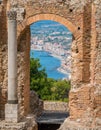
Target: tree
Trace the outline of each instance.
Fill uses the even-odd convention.
[[[37,92],[37,94],[42,98],[40,99],[47,100],[52,100],[63,101],[67,101],[68,94],[70,89],[70,82],[65,80],[56,80],[51,78],[47,78],[47,75],[45,71],[45,68],[42,68],[41,63],[40,65],[39,59],[37,59],[31,58],[30,61],[30,84],[31,88],[30,86],[31,90],[33,90]]]
[[[36,59],[32,58],[30,60],[30,86],[31,90],[35,90],[40,96],[40,92],[41,90],[44,86],[47,79],[47,75],[45,71],[45,69],[40,69],[41,67],[39,60],[40,59]]]
[[[53,87],[51,89],[53,93],[52,96],[53,99],[58,100],[59,100],[63,101],[67,99],[70,88],[70,84],[69,81],[63,80],[59,80],[53,83]]]

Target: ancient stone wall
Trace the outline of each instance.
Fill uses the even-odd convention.
[[[64,3],[59,2],[55,1],[43,1],[43,2],[44,4],[41,3],[42,1],[38,0],[40,1],[30,1],[27,3],[26,10],[26,16],[23,22],[22,23],[18,23],[18,28],[19,32],[18,33],[19,37],[22,37],[21,34],[24,30],[25,32],[26,27],[30,26],[33,22],[36,22],[40,20],[53,20],[61,23],[65,25],[72,31],[76,42],[77,42],[77,48],[79,52],[76,60],[74,61],[78,62],[73,66],[73,71],[78,70],[78,73],[75,75],[74,71],[73,74],[73,85],[79,87],[76,85],[80,85],[83,79],[83,72],[82,74],[83,68],[83,63],[82,65],[79,61],[79,58],[81,61],[83,57],[82,40],[82,25],[83,17],[82,13],[83,9],[81,8],[79,12],[78,10],[79,9],[74,9],[74,5],[73,5],[68,1],[66,4]],[[20,39],[20,42],[18,42],[19,45],[23,45],[22,41]],[[77,10],[78,11],[78,16],[75,14],[77,14],[75,10]],[[19,1],[19,5],[22,5],[21,1],[20,3]],[[26,62],[26,66],[27,64],[29,62]],[[46,6],[44,6],[45,3]],[[26,57],[27,59],[27,54]],[[79,28],[80,26],[80,30]],[[77,65],[78,63],[78,67]]]
[[[95,83],[97,84],[101,84],[101,72],[100,74],[101,70],[101,58],[100,60],[101,52],[101,28],[100,30],[101,26],[101,14],[100,16],[101,12],[101,2],[96,0],[94,1],[96,10],[95,13],[95,20],[96,34],[96,49],[95,47],[96,54],[96,58],[95,63],[96,61],[95,66],[96,66],[95,69],[95,74],[96,72],[95,77]]]
[[[81,87],[82,88],[75,89],[71,89],[70,96],[70,113],[71,117],[69,118],[74,120],[74,119],[78,122],[83,123],[83,125],[87,127],[88,126],[93,128],[99,125],[99,130],[101,125],[100,120],[101,114],[100,116],[101,108],[101,87],[99,87],[101,84],[100,80],[98,81],[98,80],[100,77],[101,71],[100,66],[101,68],[100,59],[98,59],[99,65],[97,62],[96,58],[98,57],[101,52],[98,46],[97,48],[97,45],[101,43],[99,42],[98,44],[98,39],[100,39],[96,37],[100,34],[101,29],[98,33],[96,27],[98,27],[100,26],[98,22],[96,21],[100,21],[98,15],[99,14],[101,13],[100,10],[100,4],[98,6],[98,0],[97,2],[96,0],[97,7],[94,3],[92,5],[91,3],[88,5],[84,7],[84,20],[83,24],[84,28],[83,36],[83,40],[84,46],[83,44],[84,49],[83,52],[84,50],[83,57],[84,56],[83,60],[85,60],[85,64],[82,65],[84,65],[83,72],[84,82],[82,82]],[[97,67],[98,66],[99,70],[96,71]],[[96,80],[97,79],[98,82],[97,83]],[[95,15],[96,13],[97,17]],[[87,24],[88,23],[90,24]],[[98,53],[99,51],[99,54]],[[75,114],[76,113],[78,114]],[[78,125],[79,127],[79,124]]]
[[[19,42],[18,47],[18,96],[20,108],[20,112],[21,116],[23,116],[29,113],[30,109],[29,107],[30,105],[30,95],[29,97],[30,93],[30,28],[26,28],[26,29],[23,33],[22,31],[21,37],[18,38],[18,44]]]
[[[100,0],[99,1],[95,0],[94,2],[96,10],[95,13],[95,20],[96,36],[96,42],[95,51],[96,55],[95,60],[95,76],[94,85],[95,89],[94,96],[94,104],[96,104],[95,107],[95,113],[96,123],[97,121],[98,125],[101,125],[101,121],[100,123],[101,117],[101,14],[100,16],[101,12],[101,4]]]
[[[101,4],[100,0],[61,0],[18,0],[19,1],[13,0],[8,0],[9,9],[14,8],[24,9],[25,11],[20,17],[25,14],[25,17],[22,21],[18,20],[18,26],[17,30],[18,40],[17,38],[18,44],[18,93],[20,109],[20,115],[23,116],[29,113],[30,110],[29,105],[30,107],[29,97],[30,99],[29,92],[30,85],[29,80],[29,66],[30,44],[30,28],[29,28],[31,24],[40,20],[53,20],[61,23],[67,27],[73,34],[73,42],[71,48],[72,52],[71,57],[72,55],[71,77],[71,81],[72,87],[70,93],[69,100],[70,116],[69,120],[76,121],[86,126],[93,127],[97,125],[101,125],[99,119],[100,121],[101,105],[101,63],[101,24]],[[7,12],[6,5],[7,0],[3,0],[4,5],[2,8],[0,4],[0,117],[4,115],[4,106],[7,101],[6,96],[7,98],[7,23],[6,10]]]
[[[87,67],[85,64],[85,70],[84,75],[86,71],[87,74],[88,72],[90,77],[88,77],[90,82],[86,83],[87,84],[82,83],[81,88],[77,89],[71,90],[70,95],[70,113],[71,116],[69,121],[69,119],[65,121],[64,125],[58,130],[60,130],[64,129],[65,130],[69,129],[70,130],[75,129],[74,126],[77,127],[79,128],[77,129],[86,129],[84,128],[91,129],[89,128],[100,130],[101,128],[101,121],[100,123],[101,117],[101,85],[101,78],[101,65],[100,58],[101,49],[100,51],[101,35],[100,37],[101,31],[101,16],[100,18],[101,9],[100,0],[95,0],[93,4],[87,6],[87,10],[85,6],[84,17],[84,30],[85,30],[83,34],[84,34],[84,39],[83,37],[84,43],[85,43],[84,48],[86,47],[86,49],[84,51],[84,56],[88,56],[83,58],[85,59],[83,60],[89,61],[88,68],[89,66],[88,70],[86,67]],[[76,122],[76,124],[75,125],[74,118]],[[69,128],[68,126],[68,122],[70,126]],[[84,78],[86,78],[85,75]],[[88,22],[89,24],[86,23]],[[70,122],[71,119],[71,124]],[[84,127],[81,126],[86,126]],[[88,44],[89,43],[91,44]]]

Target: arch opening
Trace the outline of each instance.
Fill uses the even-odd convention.
[[[22,56],[23,56],[23,60],[21,60],[25,62],[21,64],[24,64],[24,70],[28,69],[27,70],[25,73],[24,71],[25,75],[24,79],[26,79],[25,83],[24,81],[24,86],[26,86],[25,89],[25,91],[29,91],[30,82],[29,79],[30,79],[28,75],[30,74],[30,57],[29,59],[30,55],[30,45],[29,47],[30,43],[29,45],[30,41],[30,25],[33,23],[35,23],[41,20],[50,20],[58,22],[62,24],[66,27],[72,32],[73,36],[72,40],[75,41],[76,41],[78,36],[80,37],[79,31],[77,35],[76,31],[77,32],[76,26],[75,28],[75,25],[74,25],[66,19],[60,16],[52,14],[40,14],[38,15],[34,15],[36,16],[29,17],[25,23],[27,24],[24,24],[24,22],[22,23],[23,27],[22,28],[19,24],[18,29],[19,30],[18,37],[18,50],[20,55],[20,51]],[[24,106],[25,104],[24,109],[27,109],[29,111],[27,106],[29,105],[25,103],[27,102],[25,100],[24,104]],[[24,97],[28,100],[30,99],[29,94],[28,92],[25,96],[27,97]],[[75,84],[76,82],[77,81],[79,77],[79,73],[78,76],[75,77]],[[82,76],[81,79],[78,80],[81,80],[82,80]]]
[[[71,48],[72,38],[72,34],[66,27],[59,23],[51,20],[42,20],[31,24],[30,30],[31,32],[31,40],[30,61],[30,86],[31,90],[35,91],[38,95],[43,101],[43,111],[40,118],[37,120],[40,127],[40,120],[42,123],[43,117],[44,119],[44,114],[46,114],[47,118],[53,120],[54,123],[54,120],[54,116],[57,115],[61,114],[62,117],[60,118],[61,124],[69,114],[68,109],[68,102],[70,86],[70,76],[71,56]],[[36,58],[38,58],[40,63],[44,68],[45,66],[45,71],[44,73],[43,68],[37,68],[39,71],[36,72],[33,68],[35,69],[36,67],[36,62],[37,62]],[[52,113],[53,117],[49,116],[51,112],[51,115]],[[44,74],[41,76],[42,72]],[[59,121],[58,117],[57,116],[58,121]],[[47,119],[45,122],[47,123]],[[55,122],[55,123],[59,123],[57,122]],[[39,130],[41,128],[42,124]],[[59,124],[58,127],[60,126]],[[54,130],[54,125],[53,128]]]
[[[37,69],[42,70],[44,70],[41,68],[45,67],[45,71],[46,75],[45,75],[48,81],[47,84],[48,84],[47,88],[48,87],[50,82],[54,82],[53,87],[55,84],[55,86],[54,90],[56,87],[55,79],[57,83],[58,82],[59,82],[60,79],[61,81],[60,83],[63,87],[61,88],[64,88],[66,84],[66,82],[70,80],[71,56],[71,50],[72,34],[66,27],[59,23],[51,20],[44,20],[32,24],[30,30],[31,28],[31,47],[30,56],[32,61],[32,58],[38,58],[40,61],[40,65],[41,63],[42,67]],[[50,100],[58,100],[59,94],[57,98],[51,98],[51,94],[50,96]],[[33,86],[37,86],[34,84],[30,87],[34,88]],[[49,88],[53,89],[52,86],[51,84]],[[31,75],[31,78],[34,78],[34,76]],[[67,80],[65,82],[61,80]],[[38,92],[40,88],[41,87],[39,87]],[[66,98],[67,100],[67,96],[66,94]],[[47,98],[44,99],[47,100]],[[59,83],[56,84],[58,85]],[[41,92],[40,93],[42,96]],[[49,96],[48,94],[47,97]],[[64,82],[64,86],[63,85]],[[60,100],[62,100],[61,98]],[[49,92],[49,89],[48,90]],[[51,93],[51,90],[50,91]],[[44,98],[44,95],[43,96]]]

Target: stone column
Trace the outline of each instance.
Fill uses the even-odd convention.
[[[17,26],[16,15],[17,15],[15,11],[9,11],[8,14],[8,102],[5,107],[5,120],[8,122],[18,122],[18,106],[17,91]]]
[[[11,104],[17,104],[17,89],[16,91],[17,87],[17,42],[16,37],[17,27],[16,16],[16,12],[9,12],[8,15],[8,103]]]

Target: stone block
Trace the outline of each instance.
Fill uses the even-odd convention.
[[[18,108],[18,104],[6,104],[5,107],[5,121],[8,122],[17,123],[19,120],[19,115]]]

